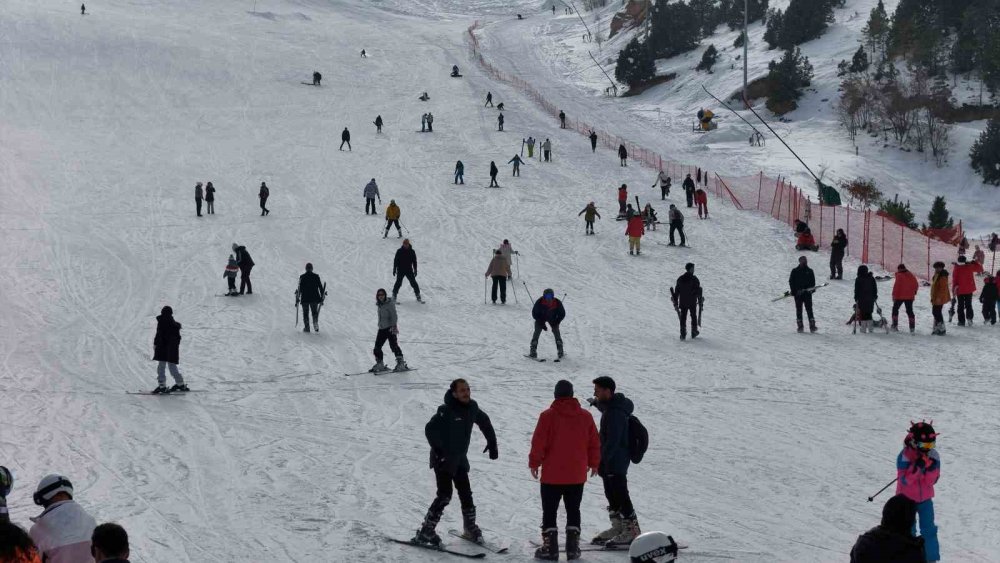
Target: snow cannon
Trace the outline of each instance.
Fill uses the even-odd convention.
[[[713,122],[714,114],[715,113],[710,110],[702,108],[697,113],[698,125],[701,131],[707,132],[717,128],[717,123]]]

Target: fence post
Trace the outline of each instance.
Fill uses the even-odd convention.
[[[762,189],[762,185],[763,175],[762,171],[760,171],[759,176],[759,182],[758,197],[756,209],[760,210],[761,197]]]
[[[820,218],[819,225],[820,226],[819,233],[818,245],[822,248],[823,222],[823,206],[822,199],[821,197],[818,205]]]
[[[881,221],[881,263],[883,270],[886,267],[885,262],[885,221],[884,217],[878,216]]]
[[[926,262],[927,274],[927,279],[929,280],[931,279],[930,272],[931,263],[930,260],[930,241],[931,241],[930,237],[925,237],[927,244],[927,258]]]
[[[851,208],[846,206],[847,211],[846,230],[846,234],[847,232],[850,240],[854,238],[850,234],[850,226]],[[846,251],[846,255],[851,256],[850,249],[850,245],[848,244]]]
[[[904,252],[905,242],[905,231],[908,230],[904,227],[901,227],[900,248],[900,258],[899,263],[903,263]]]

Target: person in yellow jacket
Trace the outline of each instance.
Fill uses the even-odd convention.
[[[935,335],[944,335],[946,332],[944,319],[942,311],[944,306],[951,302],[951,298],[949,276],[944,263],[939,261],[933,264],[935,272],[932,278],[930,296],[934,321],[934,326],[932,332]]]
[[[399,223],[400,213],[400,209],[393,199],[387,207],[385,214],[386,224],[383,238],[386,238],[390,228],[393,224],[397,230],[398,238],[402,238],[401,228]]]

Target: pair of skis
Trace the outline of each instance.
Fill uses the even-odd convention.
[[[436,545],[423,543],[415,541],[415,539],[403,540],[391,537],[387,537],[388,540],[397,543],[430,550],[471,559],[482,559],[486,557],[487,552],[479,552],[473,553],[457,550],[445,545]],[[457,530],[453,529],[449,531],[449,535],[454,536],[481,547],[492,553],[499,554],[504,554],[508,552],[508,547],[487,541],[474,541],[472,538]]]
[[[829,285],[828,283],[825,283],[801,290],[798,294],[803,295],[807,293],[812,293],[820,288],[825,287]],[[792,296],[791,290],[787,290],[780,296],[771,300],[775,302],[786,298]]]

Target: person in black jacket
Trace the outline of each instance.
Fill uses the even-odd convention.
[[[537,358],[537,346],[540,335],[543,330],[547,331],[551,327],[557,348],[557,354],[560,359],[564,356],[563,344],[559,330],[559,326],[566,314],[561,301],[554,296],[554,290],[548,288],[543,291],[543,296],[537,300],[532,309],[532,314],[534,321],[534,331],[530,345],[529,358]]]
[[[850,563],[926,563],[923,538],[914,536],[912,530],[915,524],[917,511],[915,502],[904,495],[900,494],[889,499],[884,506],[880,525],[859,536],[851,551]]]
[[[842,263],[844,258],[845,250],[848,245],[848,240],[842,228],[837,230],[831,242],[830,269],[831,272],[830,279],[835,279],[842,280],[843,272],[843,267]]]
[[[560,128],[565,129],[566,127],[566,114],[561,109],[558,115],[560,122]]]
[[[620,165],[623,167],[627,166],[627,162],[628,154],[627,150],[624,144],[620,144],[618,151],[618,155],[620,159]]]
[[[345,127],[342,133],[341,137],[342,141],[339,148],[342,151],[345,142],[348,146],[350,152],[352,150],[350,142],[350,133],[347,127]]]
[[[321,85],[322,76],[320,72],[316,71],[313,74],[313,80],[312,85],[319,86]]]
[[[696,188],[695,183],[690,174],[687,174],[685,179],[682,184],[682,186],[685,192],[686,198],[687,207],[689,208],[693,207],[694,203],[694,195]]]
[[[633,402],[622,394],[616,392],[616,384],[611,377],[603,376],[593,380],[594,388],[594,398],[587,401],[602,413],[599,429],[601,452],[598,474],[602,477],[605,495],[608,502],[609,519],[612,525],[610,529],[603,531],[593,538],[592,544],[621,546],[627,545],[641,533],[628,488],[627,474],[631,461],[629,446],[629,419],[634,409]]]
[[[995,277],[987,274],[983,281],[983,286],[979,300],[982,304],[982,311],[984,318],[984,324],[988,323],[992,325],[996,325],[997,317],[998,286]]]
[[[458,493],[462,509],[464,534],[474,541],[482,541],[482,533],[476,522],[476,508],[474,504],[468,475],[470,468],[468,453],[473,425],[478,425],[487,442],[483,452],[488,452],[491,460],[498,460],[498,447],[495,433],[489,418],[471,398],[470,388],[465,379],[454,379],[444,397],[444,404],[439,406],[436,413],[425,426],[425,434],[430,447],[430,467],[434,470],[437,489],[436,495],[414,540],[421,543],[438,545],[442,542],[435,529],[445,508],[450,502],[454,486]]]
[[[677,280],[672,295],[672,301],[675,308],[678,312],[680,323],[680,340],[686,340],[686,321],[689,314],[691,318],[691,337],[696,338],[699,334],[699,321],[697,311],[697,307],[703,303],[703,295],[699,279],[694,274],[694,263],[686,263],[685,272]]]
[[[501,112],[498,116],[498,131],[503,131],[504,129],[504,116]]]
[[[402,283],[404,277],[408,280],[414,292],[417,301],[422,302],[420,295],[420,289],[415,279],[417,272],[417,258],[415,252],[411,246],[409,239],[404,239],[400,248],[396,251],[393,263],[393,275],[397,277],[392,290],[392,298],[393,302],[397,302],[397,295]]]
[[[598,136],[595,131],[591,130],[589,134],[589,137],[592,149],[592,152],[596,152],[596,148],[597,144]]]
[[[789,283],[790,293],[794,298],[797,322],[797,332],[803,332],[803,307],[805,308],[809,321],[810,332],[816,332],[817,328],[815,323],[812,305],[812,295],[816,285],[814,272],[807,266],[807,257],[803,256],[798,259],[799,265],[790,272]]]
[[[489,187],[499,187],[497,180],[498,171],[498,167],[496,166],[495,161],[491,161],[490,166],[489,174],[491,179]]]
[[[860,326],[862,333],[870,332],[872,328],[872,317],[878,295],[877,283],[867,266],[861,265],[858,269],[854,288],[855,310],[855,319]]]
[[[302,304],[304,325],[304,332],[310,332],[310,327],[309,323],[310,311],[312,312],[314,330],[318,333],[318,315],[326,296],[321,279],[318,275],[313,272],[313,265],[308,262],[305,266],[306,273],[300,275],[298,288],[296,292],[297,301]]]
[[[157,327],[154,339],[154,351],[153,360],[158,362],[157,372],[158,386],[151,392],[155,394],[163,394],[175,391],[189,391],[178,368],[179,360],[179,349],[181,324],[174,320],[172,308],[165,305],[161,310],[161,314],[157,318]],[[165,371],[168,367],[175,384],[169,389],[165,386],[166,380]]]
[[[250,278],[251,270],[255,264],[245,247],[237,244],[233,242],[232,249],[234,251],[236,260],[241,272],[240,290],[239,294],[243,295],[245,291],[248,294],[252,294],[252,286]]]
[[[377,115],[376,119],[373,122],[377,129],[377,133],[380,134],[382,131],[383,121],[381,117],[381,115]]]

